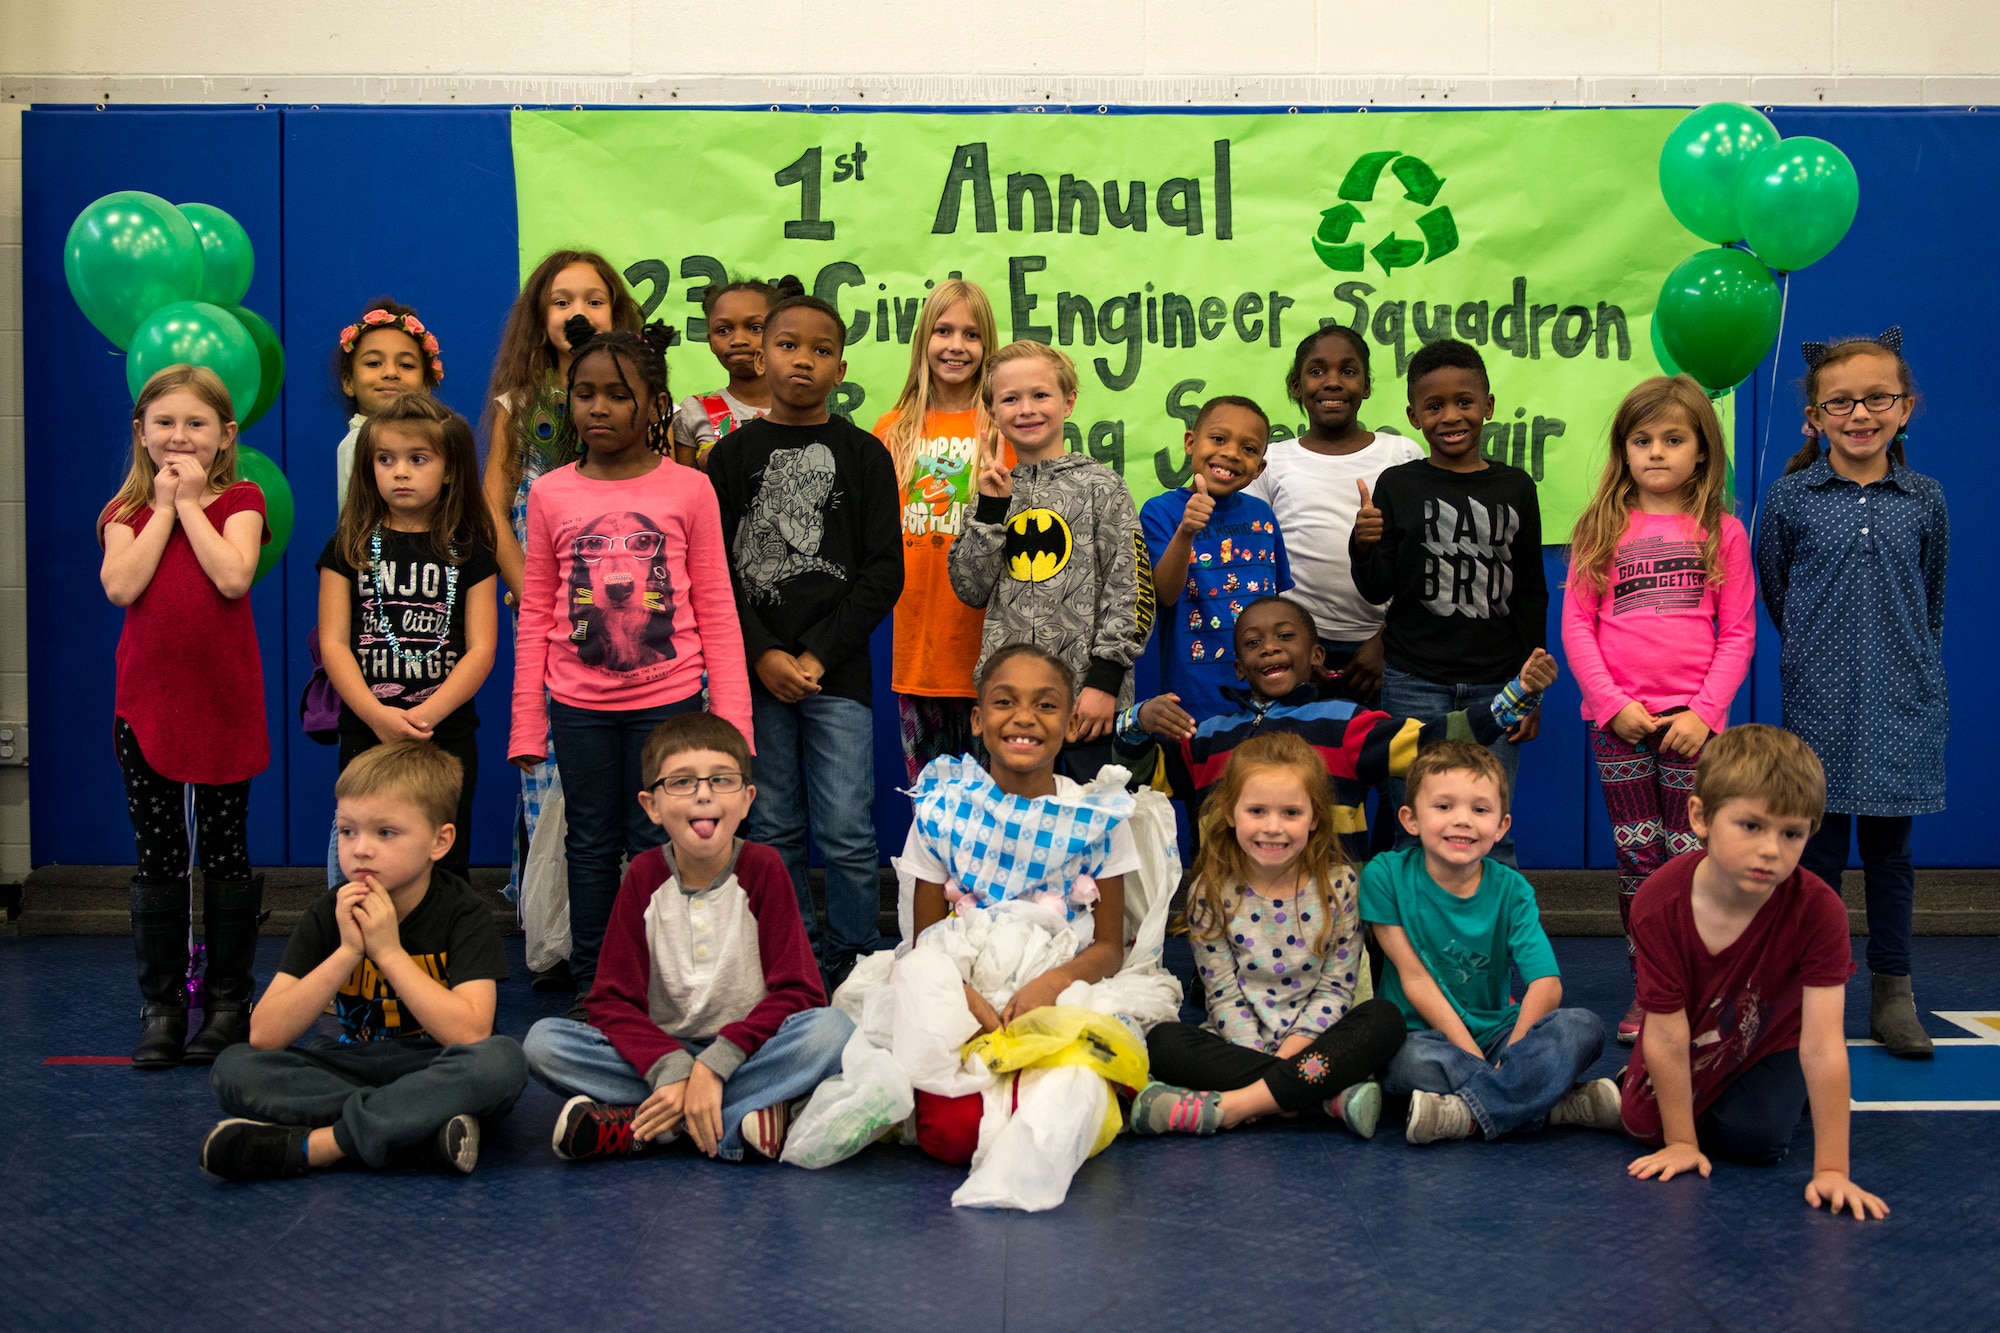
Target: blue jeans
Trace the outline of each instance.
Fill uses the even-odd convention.
[[[1867,959],[1871,974],[1909,976],[1915,887],[1911,845],[1912,817],[1883,817],[1827,812],[1821,826],[1806,845],[1800,864],[1839,891],[1843,874],[1849,862],[1850,837],[1857,839],[1864,878],[1866,914],[1869,931]]]
[[[1395,717],[1412,717],[1424,722],[1440,720],[1452,712],[1487,706],[1508,681],[1456,685],[1438,682],[1385,666],[1378,707]],[[1401,828],[1397,812],[1405,803],[1405,784],[1398,778],[1380,784],[1380,817],[1397,821],[1396,850],[1416,845],[1418,840]],[[1519,767],[1519,745],[1503,737],[1488,747],[1501,763],[1509,788],[1509,806]],[[1511,833],[1498,840],[1489,855],[1508,866],[1519,869]]]
[[[740,1123],[751,1112],[808,1095],[822,1081],[840,1070],[842,1052],[854,1026],[840,1009],[818,1008],[793,1013],[764,1045],[740,1065],[723,1086],[723,1135],[717,1155],[728,1161],[740,1161],[744,1154]],[[534,1024],[523,1044],[530,1075],[564,1098],[580,1094],[610,1105],[636,1106],[650,1095],[653,1089],[599,1030],[585,1023],[550,1017]],[[689,1054],[698,1056],[710,1042],[683,1042]]]
[[[1474,1058],[1436,1030],[1413,1031],[1388,1066],[1383,1081],[1384,1092],[1404,1095],[1417,1090],[1462,1097],[1488,1139],[1519,1128],[1540,1129],[1550,1108],[1573,1087],[1579,1075],[1603,1053],[1604,1023],[1594,1012],[1580,1008],[1559,1008],[1540,1019],[1517,1044],[1507,1046],[1511,1028],[1501,1031],[1486,1044],[1486,1060]]]
[[[873,721],[870,709],[857,701],[823,694],[810,696],[795,704],[783,704],[754,679],[751,683],[757,751],[753,767],[758,793],[748,817],[748,838],[777,849],[793,881],[801,914],[822,966],[830,972],[879,947],[877,927],[881,901],[880,866],[873,819]],[[826,920],[822,936],[808,884],[807,823],[821,853],[825,874]]]
[[[639,710],[595,710],[572,707],[552,699],[548,707],[557,751],[562,757],[567,834],[565,843],[572,950],[568,963],[580,996],[588,994],[593,982],[598,956],[620,882],[622,861],[665,843],[666,831],[648,818],[636,799],[646,780],[640,771],[643,744],[661,721],[678,714],[701,710],[699,693],[679,702]]]

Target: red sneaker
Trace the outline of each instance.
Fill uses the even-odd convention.
[[[648,1145],[634,1137],[633,1124],[637,1108],[633,1106],[615,1106],[596,1102],[585,1096],[576,1096],[567,1101],[559,1113],[552,1137],[552,1146],[559,1157],[571,1161],[611,1155],[630,1155],[644,1150]]]
[[[767,1159],[776,1160],[780,1157],[788,1133],[790,1116],[790,1104],[782,1101],[752,1112],[743,1119],[741,1131],[746,1147]]]
[[[1645,1013],[1636,998],[1618,1024],[1616,1034],[1618,1043],[1629,1046],[1636,1043],[1642,1031]]]

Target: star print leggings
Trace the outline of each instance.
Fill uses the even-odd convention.
[[[1394,1003],[1376,997],[1356,1006],[1302,1051],[1286,1059],[1231,1042],[1206,1028],[1180,1023],[1162,1023],[1149,1031],[1147,1041],[1152,1079],[1200,1091],[1231,1091],[1263,1080],[1281,1111],[1297,1111],[1319,1106],[1344,1089],[1372,1077],[1392,1059],[1405,1041],[1405,1021]]]
[[[185,784],[163,777],[146,761],[132,728],[121,717],[116,724],[116,752],[123,772],[131,821],[137,841],[138,877],[157,882],[178,880],[189,873],[190,849],[185,809]],[[221,785],[193,784],[196,843],[207,880],[245,882],[252,876],[247,850],[247,814],[249,781]]]

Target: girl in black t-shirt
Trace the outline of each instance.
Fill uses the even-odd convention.
[[[380,742],[406,738],[432,741],[459,759],[464,770],[454,844],[439,865],[461,876],[468,874],[471,808],[477,770],[475,694],[492,669],[499,632],[491,519],[479,496],[476,452],[469,423],[427,394],[404,394],[370,417],[361,428],[339,527],[320,556],[319,638],[326,674],[341,698],[340,768]],[[329,849],[329,883],[340,883],[337,843]]]

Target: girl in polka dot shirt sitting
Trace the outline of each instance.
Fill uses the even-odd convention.
[[[1200,847],[1192,879],[1186,922],[1209,1007],[1206,1024],[1161,1023],[1147,1035],[1152,1081],[1131,1106],[1131,1129],[1140,1134],[1183,1132],[1204,1135],[1275,1112],[1289,1115],[1318,1106],[1363,1138],[1373,1136],[1382,1096],[1372,1077],[1402,1046],[1405,1024],[1393,1003],[1365,996],[1355,869],[1342,857],[1324,765],[1307,741],[1291,733],[1268,733],[1236,748],[1200,814]]]

